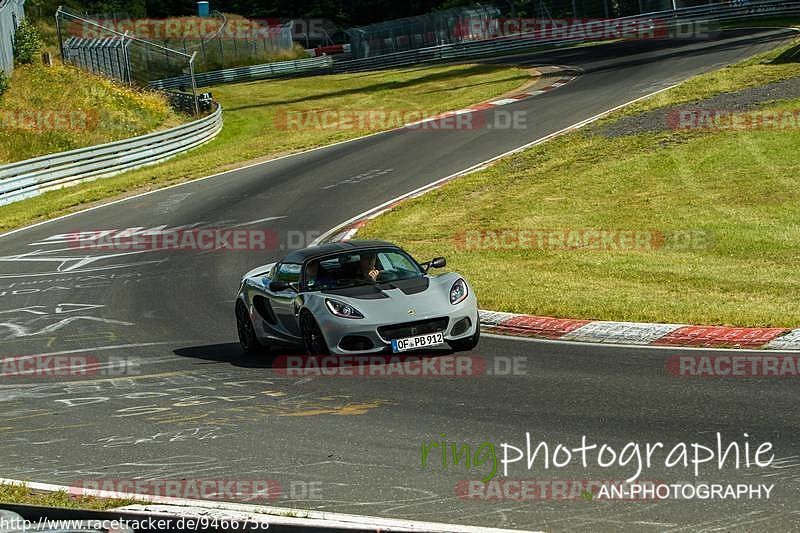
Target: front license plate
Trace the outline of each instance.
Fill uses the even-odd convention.
[[[444,344],[443,332],[421,335],[407,338],[391,340],[392,349],[394,353],[422,348],[425,348]]]

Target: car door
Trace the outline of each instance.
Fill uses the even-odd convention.
[[[271,291],[268,285],[265,291],[269,299],[272,310],[277,320],[275,330],[289,338],[298,338],[300,334],[296,316],[295,315],[295,301],[298,297],[299,283],[302,265],[297,263],[281,263],[277,267],[272,281],[283,281],[291,284],[293,286],[282,291]]]

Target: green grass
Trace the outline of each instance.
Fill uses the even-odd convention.
[[[119,86],[102,77],[94,76],[71,67],[57,65],[47,68],[41,65],[17,67],[13,72],[10,89],[0,99],[0,164],[131,137],[180,123],[187,119],[173,112],[164,97],[154,92],[138,91]],[[63,111],[68,118],[60,124],[24,119],[25,114],[37,114]]]
[[[0,503],[20,504],[50,507],[69,508],[89,510],[106,510],[134,504],[139,502],[135,500],[109,499],[86,496],[71,495],[66,491],[49,492],[32,490],[23,484],[0,484]]]
[[[402,244],[421,259],[446,254],[449,264],[473,282],[482,308],[550,316],[610,320],[795,327],[800,323],[800,309],[795,302],[800,286],[795,266],[800,262],[800,199],[795,179],[800,175],[800,130],[779,131],[672,132],[611,138],[601,137],[596,130],[578,131],[532,148],[401,205],[373,221],[359,232],[359,238],[384,238]],[[707,243],[683,250],[670,241],[654,250],[545,249],[534,245],[519,249],[500,249],[489,246],[466,248],[457,240],[461,232],[551,229],[652,230],[669,235],[679,231],[695,231],[707,238]],[[731,90],[751,85],[751,79],[772,79],[782,67],[769,63],[784,53],[780,50],[740,65],[698,77],[658,97],[661,103],[695,100],[687,86],[705,95],[720,89]],[[800,100],[773,104],[771,108],[798,109]],[[639,108],[655,107],[648,101]]]
[[[460,65],[451,66],[280,80],[273,80],[221,86],[213,89],[214,96],[224,107],[225,127],[218,137],[206,145],[158,166],[148,167],[117,176],[79,185],[0,207],[0,230],[6,230],[83,207],[88,204],[132,192],[155,188],[237,167],[250,160],[263,159],[360,136],[380,129],[281,129],[275,125],[276,115],[287,110],[422,110],[432,113],[455,109],[503,94],[529,81],[531,76],[525,71],[514,67]]]
[[[721,25],[722,28],[737,28],[760,27],[800,27],[800,17],[774,17],[767,16],[763,17],[757,17],[752,19],[737,21],[726,22]]]

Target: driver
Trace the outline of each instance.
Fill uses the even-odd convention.
[[[377,281],[377,278],[380,276],[381,272],[376,266],[376,254],[367,252],[361,254],[359,262],[360,266],[360,275],[365,279],[373,281]]]

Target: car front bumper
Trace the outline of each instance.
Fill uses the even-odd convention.
[[[346,355],[392,352],[391,340],[442,331],[445,342],[467,338],[473,335],[480,326],[476,299],[472,295],[463,302],[444,309],[440,308],[413,316],[399,317],[393,321],[372,322],[366,319],[347,319],[331,316],[319,323],[331,354]],[[413,351],[403,353],[413,354]]]

